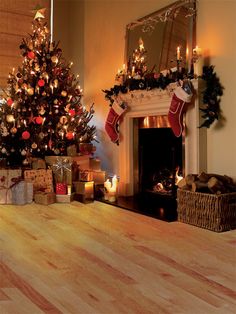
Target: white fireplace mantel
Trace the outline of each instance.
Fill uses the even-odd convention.
[[[172,97],[173,91],[169,89],[163,90],[157,89],[153,89],[149,91],[136,90],[128,93],[120,95],[121,99],[125,101],[128,105],[128,110],[124,115],[120,125],[119,167],[119,174],[120,178],[119,187],[119,195],[132,196],[134,193],[134,186],[133,145],[133,126],[134,118],[152,116],[167,115],[168,113]],[[184,146],[185,158],[184,163],[185,175],[189,173],[198,173],[201,171],[206,171],[206,129],[199,129],[200,122],[199,119],[199,113],[198,80],[193,80],[193,84],[196,94],[192,103],[190,104],[185,116]]]

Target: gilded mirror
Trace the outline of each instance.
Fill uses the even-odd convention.
[[[189,70],[191,65],[192,51],[196,44],[195,40],[196,16],[196,4],[195,0],[180,0],[168,6],[149,15],[135,21],[127,25],[126,32],[126,61],[131,57],[141,38],[143,42],[147,55],[146,61],[147,69],[158,72],[175,67],[177,58],[180,58],[181,62],[180,66],[184,67]]]

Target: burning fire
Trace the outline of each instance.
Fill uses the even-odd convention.
[[[153,191],[161,193],[170,193],[172,189],[172,184],[168,183],[169,184],[164,184],[164,181],[167,181],[172,182],[172,180],[173,176],[170,175],[168,179],[170,179],[171,180],[163,180],[163,182],[159,182],[153,187]],[[179,175],[179,167],[177,167],[175,174],[175,185],[177,185],[180,180],[184,178],[183,177]]]

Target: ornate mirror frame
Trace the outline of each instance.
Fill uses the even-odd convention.
[[[125,63],[127,63],[128,59],[137,46],[139,38],[142,38],[145,48],[147,51],[147,66],[149,70],[155,68],[155,72],[159,72],[163,70],[171,68],[175,66],[176,52],[177,47],[180,47],[181,61],[181,66],[187,68],[191,67],[192,51],[196,44],[196,0],[179,0],[163,8],[137,20],[132,22],[126,26],[126,36],[125,59]]]

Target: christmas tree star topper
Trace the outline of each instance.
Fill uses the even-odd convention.
[[[34,19],[36,20],[37,19],[41,18],[45,18],[45,14],[46,8],[39,5],[37,5],[33,11],[33,13],[35,13]]]

